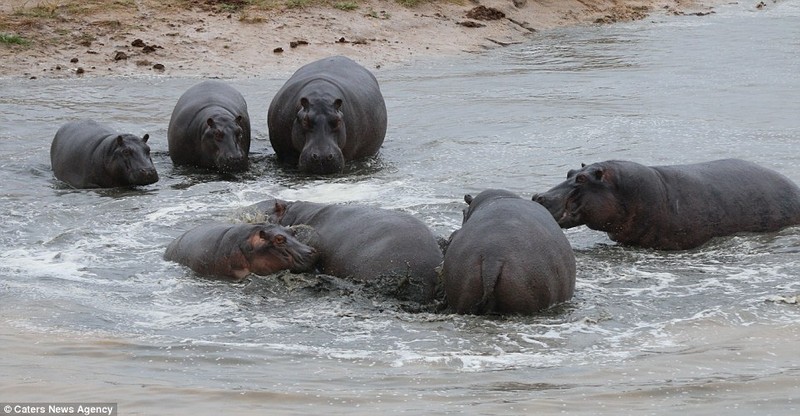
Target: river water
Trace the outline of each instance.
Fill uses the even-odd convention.
[[[655,17],[642,22],[541,32],[530,42],[459,59],[433,60],[377,71],[389,112],[388,135],[380,157],[332,178],[300,177],[277,166],[266,133],[266,107],[288,74],[230,80],[247,98],[254,130],[253,167],[247,174],[230,177],[173,167],[167,154],[166,131],[171,110],[181,93],[199,80],[166,78],[0,79],[0,343],[0,398],[4,401],[117,402],[121,414],[530,414],[797,414],[800,403],[800,305],[785,302],[800,293],[800,232],[796,226],[775,234],[723,237],[695,250],[669,253],[618,247],[603,234],[581,227],[565,232],[576,251],[578,270],[575,298],[537,317],[480,317],[418,312],[354,288],[292,288],[275,276],[254,277],[239,285],[198,278],[184,267],[161,260],[165,246],[177,235],[201,223],[232,220],[237,208],[271,197],[329,202],[356,202],[411,212],[444,237],[460,226],[463,195],[496,186],[528,196],[554,185],[579,164],[614,158],[666,165],[738,156],[775,169],[800,183],[800,3],[772,2],[761,12],[748,4],[722,6],[712,16]],[[49,162],[49,143],[60,124],[86,116],[138,135],[149,133],[160,182],[135,190],[71,190],[54,180]]]

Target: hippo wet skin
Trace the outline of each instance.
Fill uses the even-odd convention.
[[[231,86],[221,81],[209,80],[192,86],[180,97],[173,110],[168,129],[169,154],[174,164],[195,166],[225,172],[240,172],[248,169],[251,134],[251,126],[246,103],[241,93]]]
[[[667,250],[689,249],[702,245],[712,238],[742,232],[769,232],[800,223],[800,188],[786,177],[774,171],[743,160],[727,159],[695,164],[650,167],[628,161],[604,161],[569,171],[566,181],[543,193],[534,195],[533,199],[547,208],[563,229],[586,224],[591,229],[606,232],[611,239],[625,245]]]
[[[379,284],[386,283],[388,294],[404,300],[428,303],[434,299],[437,276],[436,271],[442,260],[442,254],[435,237],[423,222],[409,214],[397,211],[357,205],[332,205],[301,201],[290,202],[272,199],[251,206],[246,209],[262,213],[271,222],[286,226],[303,224],[312,227],[317,233],[316,241],[310,242],[320,253],[318,267],[323,273],[346,279],[362,282]]]
[[[230,224],[212,224],[197,227],[188,231],[169,244],[164,254],[164,258],[184,265],[201,275],[238,281],[243,279],[250,274],[266,275],[287,269],[296,272],[303,272],[313,269],[317,256],[316,250],[295,239],[293,230],[278,225]]]
[[[384,100],[377,81],[373,74],[359,64],[343,56],[334,56],[310,63],[297,70],[275,95],[268,109],[268,126],[270,142],[277,156],[282,162],[295,165],[302,171],[317,174],[341,173],[346,162],[376,155],[384,140],[387,126],[387,114]]]
[[[576,263],[573,250],[563,232],[544,208],[505,190],[490,189],[482,192],[475,197],[464,196],[469,206],[465,209],[462,228],[452,234],[444,258],[442,273],[447,305],[453,312],[465,314],[532,314],[570,299],[574,293],[576,270]]]
[[[108,127],[91,120],[81,120],[67,123],[60,127],[55,136],[50,149],[51,165],[56,178],[76,188],[106,188],[126,186],[148,185],[157,182],[159,178],[150,156],[150,147],[146,144],[150,136],[146,134],[141,138],[131,134],[120,134]]]

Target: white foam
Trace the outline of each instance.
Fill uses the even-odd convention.
[[[0,268],[15,274],[40,277],[45,276],[66,280],[97,283],[97,279],[93,279],[94,274],[87,270],[87,260],[91,260],[94,256],[86,253],[75,251],[70,252],[52,251],[41,249],[35,252],[28,249],[19,248],[10,250],[0,253]]]

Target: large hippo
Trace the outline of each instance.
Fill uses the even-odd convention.
[[[477,314],[493,313],[506,314],[532,314],[569,299],[574,295],[576,264],[574,253],[565,235],[547,211],[542,207],[506,190],[491,189],[482,192],[473,198],[470,194],[465,196],[468,207],[464,210],[463,227],[452,234],[444,258],[442,273],[448,307],[456,313]]]
[[[423,222],[409,214],[397,211],[359,205],[332,205],[301,201],[289,202],[272,198],[245,209],[260,214],[271,222],[287,226],[304,224],[312,227],[318,234],[316,240],[308,243],[319,251],[320,255],[318,266],[321,272],[341,278],[375,284],[381,290],[401,299],[427,303],[434,299],[437,276],[436,269],[442,261],[442,254],[435,237]]]
[[[243,279],[250,274],[266,275],[287,269],[297,272],[310,271],[313,267],[317,258],[316,250],[295,239],[293,230],[277,225],[233,224],[210,224],[196,227],[188,231],[169,244],[164,254],[164,258],[187,266],[197,273],[206,276],[222,278],[238,281]]]
[[[207,80],[191,87],[180,97],[174,108],[168,127],[169,154],[175,165],[190,165],[217,170],[221,172],[238,172],[246,170],[249,165],[249,153],[251,137],[251,127],[246,103],[241,93],[231,86],[221,81]]]
[[[159,178],[150,156],[150,149],[146,142],[150,136],[146,134],[141,138],[131,134],[121,134],[106,126],[91,120],[80,120],[67,123],[60,127],[55,136],[50,149],[51,164],[56,178],[76,188],[108,188],[112,187],[146,185],[157,182]]]
[[[592,229],[607,232],[611,239],[622,244],[656,249],[675,250],[690,249],[703,244],[712,238],[742,232],[769,232],[800,223],[800,189],[785,176],[750,162],[736,159],[728,159],[694,164],[651,167],[628,161],[606,161],[583,166],[580,170],[570,170],[565,181],[544,193],[534,195],[533,199],[547,208],[563,229],[585,224]]]
[[[384,141],[387,125],[387,114],[384,100],[377,81],[373,74],[359,64],[343,56],[334,56],[310,63],[298,69],[275,95],[268,110],[268,126],[270,142],[278,158],[285,163],[294,164],[302,171],[317,174],[339,173],[343,170],[345,162],[375,155]]]

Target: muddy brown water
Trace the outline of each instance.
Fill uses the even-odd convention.
[[[774,234],[725,237],[691,251],[667,253],[616,246],[602,234],[582,227],[566,231],[579,263],[575,299],[536,317],[476,317],[412,311],[390,299],[378,298],[359,288],[258,276],[241,285],[202,279],[160,257],[167,244],[182,232],[203,222],[232,220],[238,208],[272,196],[328,202],[355,202],[411,212],[444,237],[460,225],[463,195],[498,186],[529,196],[556,183],[581,163],[620,157],[648,164],[688,163],[726,157],[745,158],[777,170],[800,183],[800,4],[778,1],[759,11],[747,4],[724,5],[713,16],[657,17],[636,23],[541,32],[528,43],[455,60],[418,62],[407,67],[376,70],[389,108],[389,132],[380,157],[353,167],[348,174],[329,178],[300,177],[276,166],[266,133],[266,107],[286,76],[228,80],[245,93],[254,125],[253,169],[234,178],[173,167],[166,152],[166,127],[175,100],[198,79],[148,78],[0,79],[0,345],[0,401],[117,402],[121,414],[551,414],[797,414],[800,400],[800,306],[787,302],[800,293],[800,230],[795,227]],[[149,132],[160,182],[137,190],[71,190],[54,180],[49,165],[49,143],[60,124],[78,117],[94,118],[139,135]]]

